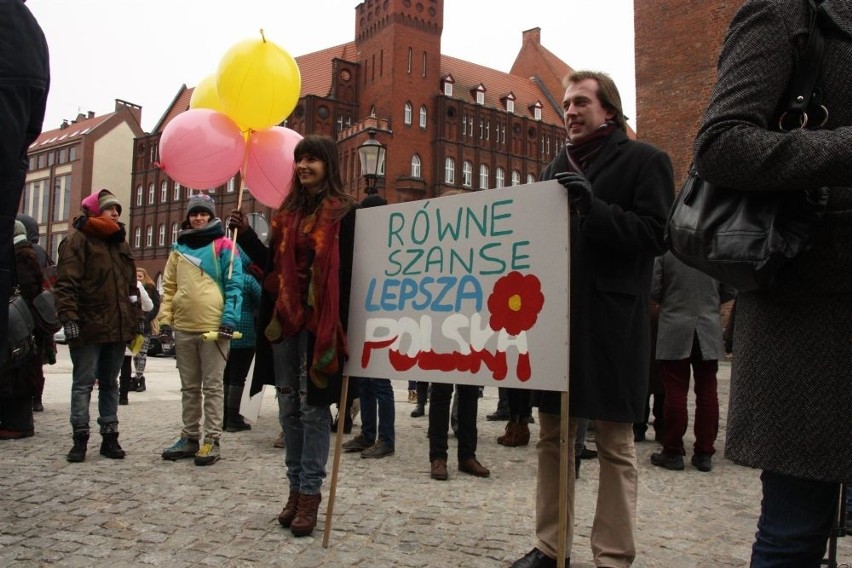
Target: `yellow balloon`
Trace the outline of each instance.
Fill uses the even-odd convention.
[[[217,74],[217,89],[222,111],[243,129],[262,130],[281,123],[293,110],[297,104],[301,88],[301,75],[294,58],[286,51],[277,45],[264,39],[249,39],[236,44],[227,51],[220,62]]]
[[[191,97],[189,105],[190,109],[210,109],[218,112],[222,112],[222,107],[218,95],[216,82],[217,78],[216,74],[211,74],[200,81],[195,88]]]

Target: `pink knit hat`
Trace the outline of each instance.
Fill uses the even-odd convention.
[[[122,209],[121,204],[113,194],[108,189],[102,189],[82,200],[82,208],[95,216],[101,215],[102,210],[115,205],[120,216]]]

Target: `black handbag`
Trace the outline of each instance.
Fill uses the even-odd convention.
[[[825,188],[803,191],[747,191],[716,186],[707,181],[692,167],[670,211],[664,238],[671,252],[685,263],[740,291],[749,291],[773,287],[780,269],[809,248],[812,234],[826,207],[829,191]],[[807,127],[817,117],[824,126],[829,112],[821,103],[822,92],[817,83],[823,52],[823,41],[816,23],[818,9],[813,0],[808,0],[810,22],[808,40],[803,57],[796,66],[790,85],[786,105],[778,120],[778,130]]]

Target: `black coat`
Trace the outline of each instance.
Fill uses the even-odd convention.
[[[261,391],[264,384],[275,385],[272,348],[263,332],[271,320],[275,302],[275,297],[262,288],[261,302],[256,320],[257,339],[255,360],[250,393],[255,394]],[[345,331],[348,323],[349,304],[354,247],[355,207],[341,221],[339,240],[340,267],[339,272],[340,293],[339,300],[339,315]],[[238,232],[237,242],[253,263],[265,267],[264,278],[274,270],[274,261],[270,251],[276,248],[276,241],[271,241],[269,246],[264,245],[253,230],[246,226]],[[342,382],[342,372],[330,378],[327,388],[320,388],[308,381],[307,403],[313,406],[328,405],[339,402]],[[308,361],[311,361],[312,341],[309,345]]]
[[[649,297],[654,257],[664,252],[663,232],[674,191],[672,164],[667,154],[650,145],[630,140],[622,130],[615,130],[584,174],[592,182],[594,197],[590,212],[583,218],[571,216],[571,299],[570,308],[569,411],[572,416],[620,422],[639,422],[643,420],[647,394],[650,345]],[[568,171],[567,156],[562,151],[541,174],[541,180],[553,179],[556,173]],[[540,410],[559,414],[559,394],[544,391],[539,398]]]

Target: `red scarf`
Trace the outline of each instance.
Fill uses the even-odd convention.
[[[124,240],[126,235],[123,225],[116,222],[111,219],[101,217],[89,216],[81,216],[74,220],[73,224],[76,229],[88,235],[96,237],[109,242],[120,242]]]
[[[340,354],[347,355],[347,344],[339,314],[339,299],[340,291],[339,274],[340,260],[338,239],[340,222],[335,218],[342,204],[332,198],[325,198],[313,213],[307,215],[301,211],[279,211],[272,220],[271,229],[273,235],[283,235],[273,253],[278,288],[273,321],[267,329],[267,337],[272,341],[281,338],[275,336],[291,337],[306,328],[315,338],[309,375],[313,383],[322,389],[328,385],[328,377],[340,372]],[[309,258],[313,252],[313,261],[307,266],[299,266],[297,259]],[[302,288],[307,285],[306,301],[303,301]],[[307,284],[302,284],[302,274],[307,275]],[[280,328],[280,333],[276,333],[275,322]]]

